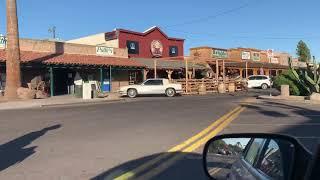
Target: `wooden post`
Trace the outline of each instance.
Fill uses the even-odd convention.
[[[187,94],[188,90],[188,62],[186,58],[185,61],[185,80],[186,86],[185,84],[186,92]]]
[[[172,80],[172,76],[171,78],[173,71],[174,70],[166,70],[167,74],[167,76],[170,82]]]
[[[110,82],[109,87],[109,91],[112,92],[112,66],[109,66],[109,84]]]
[[[218,80],[219,74],[219,64],[217,58],[216,60],[216,77],[215,75],[216,80]]]
[[[243,77],[243,72],[242,74],[243,69],[241,68],[239,68],[239,75],[242,79]]]
[[[246,65],[245,70],[246,68],[246,80],[248,77],[248,62],[246,60],[246,64],[244,65]]]
[[[154,60],[154,79],[157,78],[157,60]]]
[[[104,80],[104,76],[103,73],[104,69],[102,66],[100,69],[100,86],[101,90],[100,88],[101,92],[103,92],[103,86],[104,82],[103,84]]]
[[[223,58],[223,66],[222,64],[223,70],[223,82],[225,82],[225,60]]]
[[[265,75],[269,76],[270,75],[269,71],[271,70],[267,69],[265,71]]]
[[[53,97],[54,95],[54,80],[53,67],[50,67],[49,72],[50,70],[50,96]]]
[[[144,82],[147,78],[147,73],[148,75],[149,70],[143,69],[143,80]]]

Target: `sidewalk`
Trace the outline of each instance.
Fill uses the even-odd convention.
[[[40,99],[24,100],[12,101],[10,102],[0,101],[0,110],[19,109],[33,108],[42,107],[50,107],[54,106],[71,105],[77,105],[90,104],[108,102],[115,101],[119,101],[124,100],[117,95],[119,94],[111,93],[108,97],[104,98],[98,98],[86,100],[79,98],[77,98],[72,95],[68,95],[56,96],[46,99]]]

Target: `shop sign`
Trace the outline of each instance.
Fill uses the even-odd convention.
[[[228,58],[228,54],[226,50],[213,49],[213,57],[218,58]]]
[[[267,52],[268,58],[272,58],[273,56],[273,49],[268,49]]]
[[[241,57],[242,55],[242,60],[250,60],[251,58],[251,53],[247,51],[243,51]]]
[[[163,52],[163,47],[162,43],[158,40],[153,40],[151,43],[151,51],[153,56],[156,57],[161,57]]]
[[[260,61],[260,53],[258,52],[253,52],[252,55],[252,59],[255,61]]]
[[[7,40],[5,36],[0,35],[0,49],[5,49],[6,47]]]
[[[271,63],[279,63],[279,62],[278,58],[276,58],[272,57],[271,59]]]
[[[113,56],[114,54],[114,48],[110,47],[101,46],[97,46],[96,49],[96,54],[100,56]]]

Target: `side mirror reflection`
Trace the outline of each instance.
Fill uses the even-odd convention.
[[[294,144],[287,139],[249,136],[244,137],[216,138],[213,140],[209,141],[205,147],[204,161],[207,174],[213,179],[223,180],[228,179],[232,180],[239,179],[276,179],[282,180],[289,179],[294,157]]]

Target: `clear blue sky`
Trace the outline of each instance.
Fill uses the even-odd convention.
[[[91,34],[110,31],[116,28],[125,28],[138,31],[142,31],[154,25],[161,27],[170,36],[175,37],[186,38],[185,51],[187,55],[190,47],[206,45],[210,46],[226,48],[237,47],[251,47],[265,49],[271,48],[276,50],[289,52],[294,55],[297,42],[301,39],[307,43],[311,50],[312,55],[320,58],[320,28],[319,13],[320,1],[316,0],[226,0],[163,0],[159,1],[141,0],[119,0],[115,1],[103,0],[90,0],[85,1],[73,0],[17,0],[19,11],[20,36],[26,38],[35,38],[44,39],[49,37],[48,28],[54,25],[57,27],[57,34],[59,38],[67,40]],[[0,33],[5,34],[5,0],[0,1]]]

